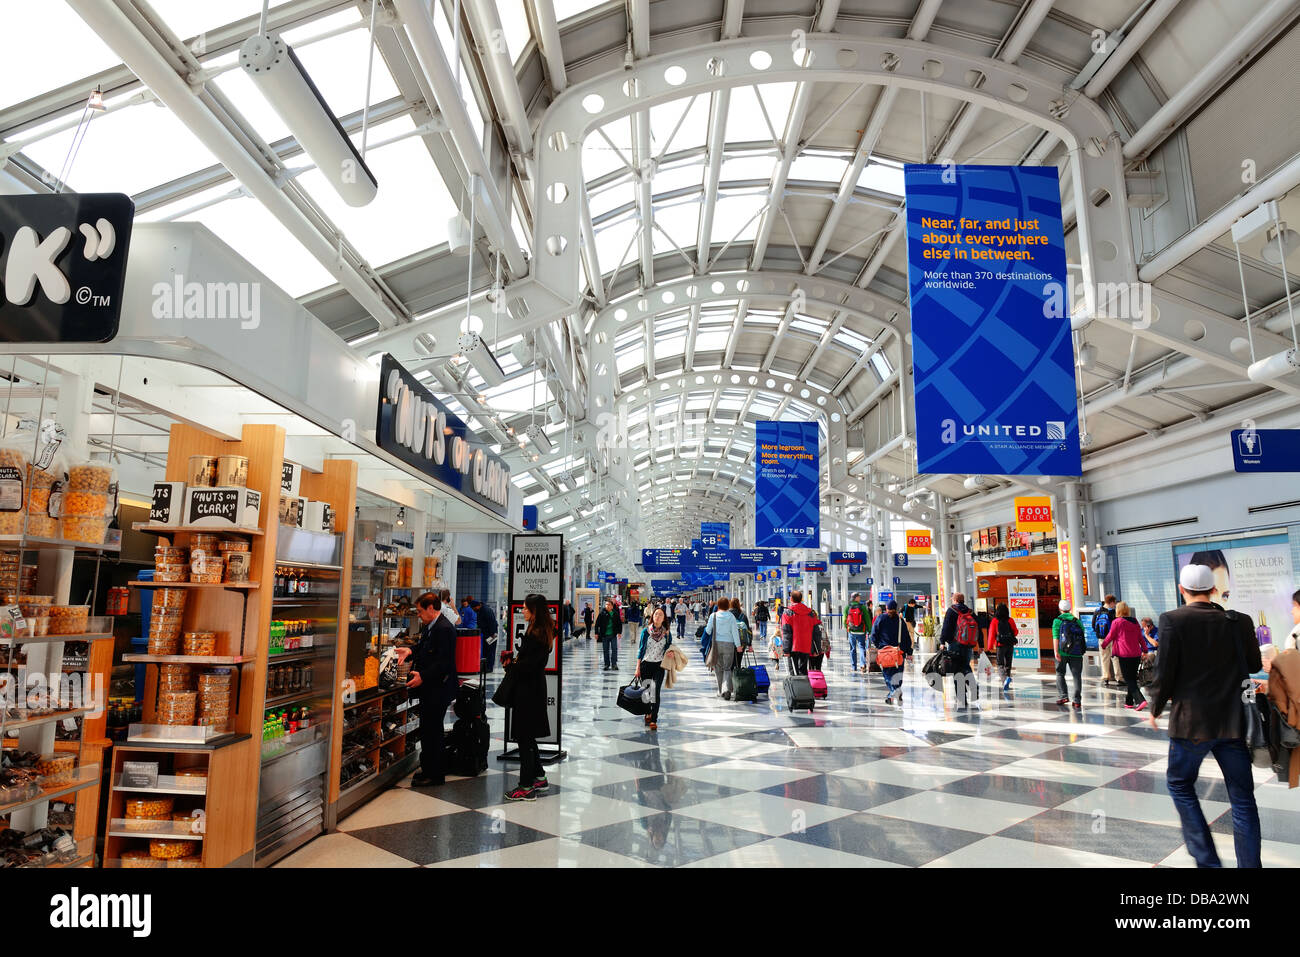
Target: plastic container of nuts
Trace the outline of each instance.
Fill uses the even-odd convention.
[[[150,854],[154,859],[173,860],[191,856],[194,849],[193,842],[186,840],[158,839],[150,839]]]
[[[63,539],[91,545],[103,545],[111,519],[102,517],[79,517],[65,514],[61,520],[61,535]]]
[[[194,683],[193,670],[190,665],[176,664],[165,664],[158,667],[158,687],[160,692],[186,692],[194,690]]]
[[[189,581],[190,565],[186,563],[156,563],[154,573],[154,581],[164,583],[183,583]]]
[[[148,831],[154,828],[159,821],[169,821],[173,815],[174,799],[169,797],[163,798],[135,798],[126,800],[124,814],[124,829],[135,831]]]
[[[90,605],[51,605],[49,610],[50,620],[48,634],[53,635],[72,635],[85,633],[90,609]]]
[[[115,478],[115,470],[110,467],[87,464],[75,465],[69,469],[69,491],[108,492]]]
[[[211,656],[216,654],[216,636],[214,632],[188,632],[184,634],[183,651],[184,655],[201,656]]]
[[[188,562],[189,554],[189,548],[159,545],[154,548],[155,564],[170,563],[184,564]]]
[[[166,866],[169,868],[200,868],[203,866],[201,856],[197,854],[191,854],[187,856],[168,860]]]
[[[167,866],[167,861],[155,859],[149,850],[143,849],[134,849],[122,852],[119,863],[121,868],[127,869],[152,868],[163,868]]]
[[[64,785],[72,782],[75,778],[76,758],[75,754],[51,753],[39,756],[35,765],[36,770],[41,776],[41,785],[46,788]]]
[[[35,616],[25,617],[27,624],[27,633],[29,637],[42,637],[48,635],[50,619],[48,615],[33,615]]]
[[[154,591],[152,610],[155,615],[161,610],[174,610],[179,611],[184,609],[187,599],[187,593],[185,589],[161,588]]]
[[[150,634],[147,646],[149,655],[160,656],[174,655],[178,653],[180,639],[178,635]]]
[[[192,555],[190,569],[190,581],[197,583],[215,584],[221,582],[224,572],[224,562],[220,554],[206,554],[195,551]]]

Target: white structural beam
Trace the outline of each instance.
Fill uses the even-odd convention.
[[[786,185],[791,165],[802,149],[801,134],[812,101],[816,80],[811,79],[799,83],[795,93],[783,142],[779,144],[781,155],[770,185],[765,211],[761,216],[751,253],[750,266],[753,270],[761,268],[772,232],[784,202]],[[813,32],[826,34],[833,31],[841,0],[821,0],[814,18]],[[804,63],[811,63],[812,51],[808,50],[804,55]],[[796,52],[796,62],[800,58]]]
[[[567,86],[567,72],[556,14],[553,0],[528,0],[539,34],[538,41],[543,57],[552,93],[558,96]]]
[[[401,307],[382,296],[360,272],[341,258],[335,242],[321,233],[299,207],[293,203],[243,145],[213,113],[196,92],[111,0],[68,0],[71,7],[153,93],[239,181],[243,187],[271,213],[382,327],[391,327],[406,320]]]
[[[427,78],[456,149],[467,170],[479,179],[479,216],[491,243],[503,256],[513,276],[522,276],[528,271],[525,256],[511,228],[509,204],[498,188],[497,181],[483,153],[451,68],[442,49],[428,5],[420,0],[392,0]]]
[[[1139,51],[1144,44],[1182,0],[1156,0],[1146,10],[1083,88],[1084,94],[1094,99],[1101,95],[1119,73]]]
[[[486,65],[489,86],[499,107],[507,140],[516,151],[524,156],[532,153],[533,142],[526,109],[505,40],[505,34],[495,2],[469,3],[466,8],[473,28],[476,49],[481,60]]]
[[[1168,135],[1183,124],[1204,98],[1235,72],[1264,43],[1300,11],[1300,4],[1295,0],[1270,0],[1245,26],[1230,37],[1198,71],[1192,79],[1168,99],[1123,145],[1124,160],[1131,163],[1142,159],[1163,142]]]

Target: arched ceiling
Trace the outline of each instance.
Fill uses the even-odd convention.
[[[279,0],[268,21],[294,45],[345,129],[358,140],[364,125],[381,193],[369,208],[344,207],[234,64],[239,44],[257,28],[258,0],[118,0],[125,32],[193,86],[196,110],[219,121],[269,178],[276,201],[231,175],[232,160],[196,133],[195,117],[159,108],[118,41],[87,26],[95,0],[41,4],[11,38],[12,81],[0,91],[0,187],[129,191],[143,220],[201,221],[362,352],[390,349],[510,456],[525,500],[550,506],[543,523],[608,552],[676,542],[699,521],[741,517],[752,502],[752,422],[763,417],[817,418],[852,476],[871,468],[864,485],[931,488],[954,500],[972,494],[958,477],[916,476],[911,450],[898,440],[907,405],[905,248],[899,241],[903,162],[1056,163],[1069,219],[1075,203],[1074,165],[1052,122],[1033,122],[994,74],[1021,72],[1023,86],[1071,124],[1098,104],[1115,143],[1141,142],[1123,161],[1188,208],[1184,232],[1218,208],[1208,181],[1172,183],[1158,147],[1258,60],[1294,47],[1296,10],[1261,0],[898,0],[466,0],[458,25],[454,0],[386,0],[376,11],[374,75],[368,85],[369,0]],[[1228,348],[1245,312],[1231,245],[1222,238],[1166,266],[1156,254],[1180,236],[1136,202],[1135,257],[1162,264],[1152,281],[1167,326],[1207,325],[1208,339],[1093,322],[1075,338],[1091,353],[1078,372],[1093,455],[1248,404],[1269,389],[1246,382]],[[519,310],[516,299],[552,262],[533,237],[551,213],[546,128],[570,91],[617,80],[682,53],[682,79],[661,68],[634,97],[594,108],[568,200],[578,209],[576,296],[553,289],[533,302],[573,302],[562,314]],[[1258,336],[1282,331],[1286,313],[1279,273],[1250,249],[1240,277]],[[864,74],[822,73],[852,47],[893,40],[906,74],[918,49],[930,83],[887,83],[882,62],[857,62]],[[452,344],[467,310],[468,302],[506,375],[490,388]],[[449,219],[466,207],[472,172],[492,181],[476,200],[479,221],[470,262],[448,250]],[[734,51],[767,41],[777,60],[766,74],[700,86],[699,67],[736,72]],[[109,109],[91,123],[74,162],[66,163],[87,90],[101,87]],[[625,423],[627,462],[616,468],[597,421],[601,413]],[[1092,251],[1081,224],[1066,237],[1071,263]],[[823,54],[801,74],[787,65],[805,41]],[[551,452],[520,442],[528,424],[545,425]],[[1241,40],[1240,57],[1208,77],[1205,64]],[[987,78],[935,67],[981,57]],[[593,359],[606,343],[614,353],[607,387]],[[1232,143],[1192,158],[1204,167],[1217,151],[1238,165]],[[676,432],[670,443],[650,432],[665,420]],[[140,141],[167,142],[167,150],[135,150]],[[434,337],[423,349],[411,348],[415,331]],[[711,293],[713,281],[751,283]],[[1300,221],[1293,194],[1282,208]],[[440,49],[446,75],[429,66]],[[489,311],[488,294],[510,311]],[[44,53],[58,36],[57,62]],[[1097,34],[1113,41],[1098,55]]]

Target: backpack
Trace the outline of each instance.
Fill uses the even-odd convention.
[[[1013,645],[1018,644],[1018,633],[1014,624],[1009,621],[1004,621],[999,619],[997,638],[998,644]]]
[[[848,613],[848,626],[850,630],[856,631],[860,631],[864,629],[864,620],[862,610],[860,604],[854,604],[850,606]]]
[[[1105,639],[1111,621],[1111,615],[1108,609],[1103,608],[1096,613],[1093,619],[1093,628],[1096,636],[1100,641]]]
[[[977,619],[969,610],[965,612],[959,612],[956,625],[956,638],[957,642],[964,645],[973,646],[978,644],[979,627]]]
[[[1081,623],[1075,618],[1061,618],[1058,638],[1061,654],[1065,656],[1076,657],[1082,657],[1086,651],[1086,639]]]

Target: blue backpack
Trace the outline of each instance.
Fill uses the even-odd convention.
[[[1060,652],[1063,656],[1076,657],[1082,657],[1086,651],[1086,638],[1081,623],[1075,618],[1061,618],[1058,636]]]

